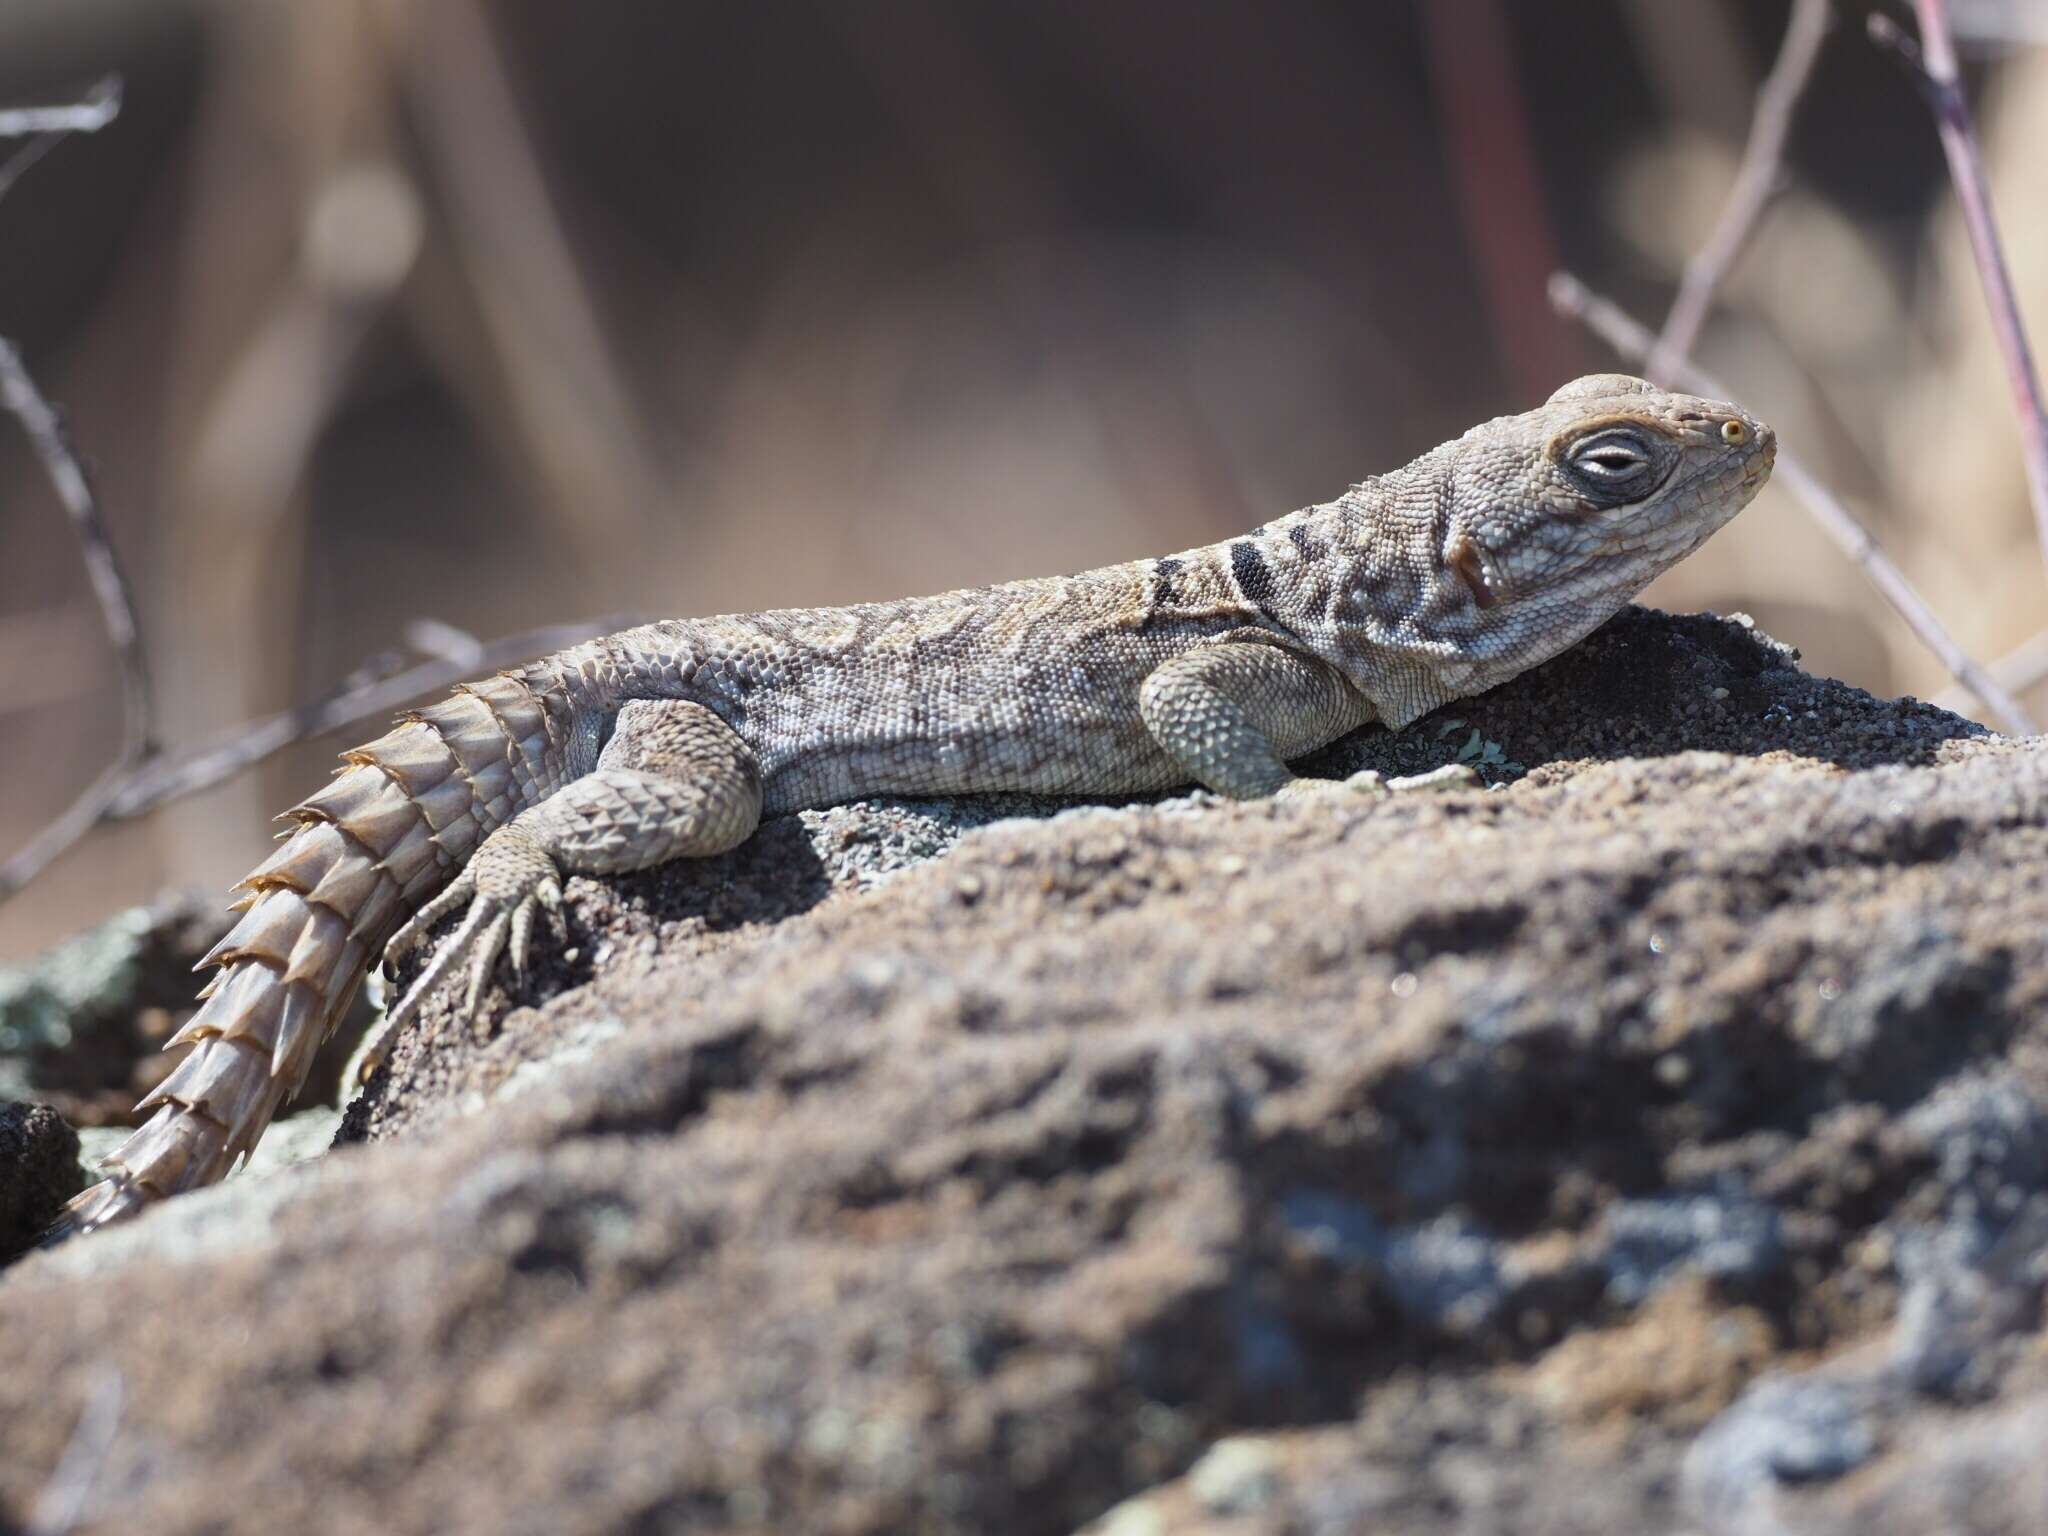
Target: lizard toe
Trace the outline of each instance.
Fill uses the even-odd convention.
[[[479,1005],[497,960],[506,947],[507,937],[513,921],[511,913],[498,909],[480,932],[474,944],[467,986],[462,1011],[470,1023],[474,1024],[480,1011]],[[515,960],[515,970],[520,968]]]
[[[407,940],[400,953],[414,946],[431,925],[467,901],[465,920],[442,944],[400,1001],[387,1013],[386,1038],[417,1014],[426,997],[460,968],[467,967],[462,1012],[473,1020],[498,958],[510,947],[516,972],[525,974],[534,911],[539,904],[558,911],[561,903],[560,873],[553,857],[539,841],[521,828],[510,824],[490,834],[456,883],[425,907],[393,940]]]
[[[384,953],[384,971],[387,977],[395,974],[397,962],[421,944],[432,927],[475,895],[474,871],[466,869],[447,888],[424,906],[396,931],[386,943]]]

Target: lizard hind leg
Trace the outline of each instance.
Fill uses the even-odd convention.
[[[713,711],[685,700],[635,701],[624,706],[594,768],[491,833],[457,881],[395,935],[387,949],[387,961],[418,945],[435,922],[466,906],[465,918],[390,1012],[382,1032],[365,1059],[365,1075],[383,1060],[395,1035],[442,983],[460,969],[467,975],[463,1014],[474,1017],[498,958],[509,949],[515,971],[523,974],[537,909],[559,912],[563,875],[620,873],[646,868],[680,857],[705,857],[728,851],[749,837],[760,819],[762,778],[752,750]]]

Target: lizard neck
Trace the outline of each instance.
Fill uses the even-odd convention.
[[[1478,632],[1469,595],[1441,558],[1449,510],[1440,489],[1447,482],[1423,460],[1404,470],[1356,485],[1337,499],[1289,514],[1223,546],[1220,552],[1270,625],[1343,674],[1372,704],[1379,720],[1397,729],[1445,701],[1479,690],[1482,662],[1468,648]],[[1244,579],[1247,571],[1264,576],[1267,588],[1263,600]]]

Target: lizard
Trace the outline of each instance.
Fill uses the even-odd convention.
[[[385,1018],[384,1042],[448,979],[464,983],[463,1016],[476,1018],[501,957],[523,978],[539,913],[560,915],[566,876],[620,873],[736,849],[765,817],[873,796],[1015,791],[1102,798],[1197,784],[1232,800],[1319,793],[1325,781],[1297,779],[1286,764],[1372,721],[1397,731],[1443,703],[1487,690],[1577,643],[1748,504],[1771,473],[1774,432],[1734,405],[1671,392],[1623,374],[1573,380],[1537,409],[1484,422],[1400,468],[1218,544],[1084,572],[891,602],[656,622],[579,645],[459,689],[344,757],[330,784],[285,814],[293,826],[276,852],[236,886],[239,920],[199,965],[215,968],[195,1013],[169,1043],[192,1048],[137,1109],[149,1116],[57,1220],[51,1241],[124,1219],[159,1199],[218,1180],[252,1148],[381,953],[388,968],[451,915],[461,917]]]

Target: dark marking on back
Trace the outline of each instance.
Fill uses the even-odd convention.
[[[1278,593],[1271,569],[1257,546],[1246,540],[1237,540],[1228,545],[1233,577],[1243,597],[1268,619],[1279,623],[1272,604]]]
[[[1180,600],[1174,580],[1183,567],[1183,562],[1175,557],[1167,556],[1156,559],[1152,567],[1153,585],[1151,596],[1151,607],[1156,611],[1173,607]]]
[[[1328,552],[1328,544],[1314,536],[1306,523],[1296,523],[1287,530],[1289,539],[1305,560],[1314,561],[1322,559]]]

